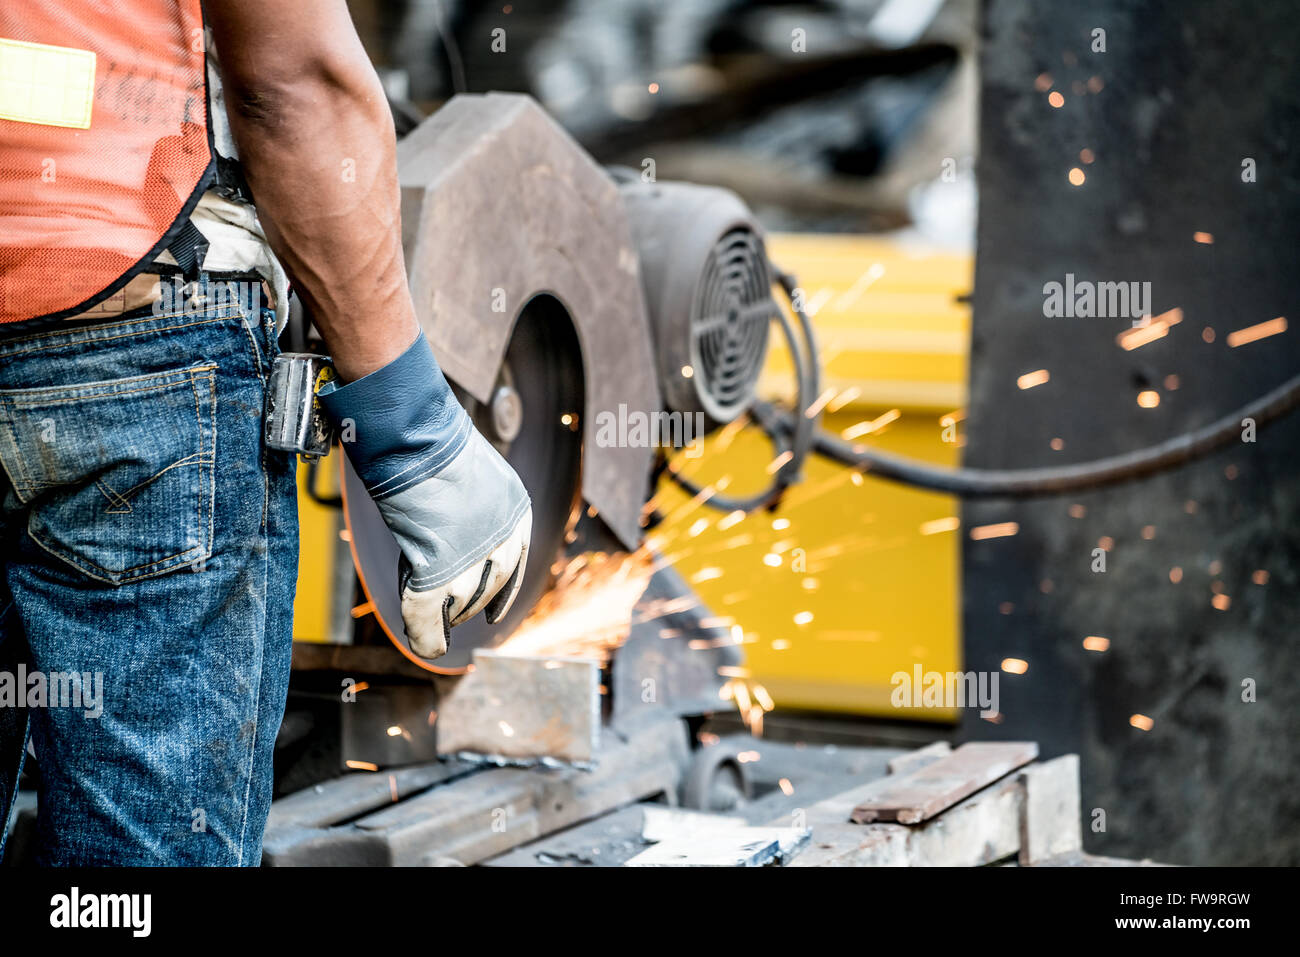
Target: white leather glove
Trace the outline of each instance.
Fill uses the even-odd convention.
[[[451,628],[485,609],[488,621],[495,624],[509,611],[522,583],[531,532],[531,502],[516,473],[476,429],[452,392],[422,332],[405,353],[388,365],[350,384],[326,383],[317,395],[344,437],[343,447],[400,547],[399,584],[402,614],[412,649],[426,658],[440,658],[449,648]]]

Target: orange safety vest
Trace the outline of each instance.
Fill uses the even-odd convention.
[[[113,295],[174,241],[214,175],[214,150],[211,143],[202,11],[198,0],[0,0],[0,323],[75,315]]]

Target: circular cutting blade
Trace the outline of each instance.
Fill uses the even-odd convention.
[[[469,664],[474,648],[497,646],[514,630],[550,586],[553,562],[562,549],[569,516],[578,498],[581,449],[580,411],[583,407],[581,356],[568,317],[554,299],[538,297],[521,313],[496,381],[509,383],[518,394],[522,410],[522,427],[512,442],[504,443],[493,433],[491,411],[470,399],[463,400],[477,427],[498,448],[519,475],[532,500],[533,524],[530,552],[521,589],[509,614],[497,625],[489,625],[482,614],[452,630],[448,654],[433,661],[412,652],[402,621],[398,588],[399,547],[345,454],[341,456],[343,509],[355,567],[364,592],[384,633],[406,657],[429,672],[461,674]]]

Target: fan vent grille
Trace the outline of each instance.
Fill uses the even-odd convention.
[[[766,256],[761,238],[750,229],[737,228],[724,235],[712,249],[698,286],[692,316],[692,347],[695,386],[713,417],[726,421],[743,411],[751,401],[765,355],[769,324],[779,310],[772,296]]]

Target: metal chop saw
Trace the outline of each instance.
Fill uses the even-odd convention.
[[[402,653],[427,671],[462,673],[475,649],[496,644],[513,630],[545,592],[574,515],[583,512],[582,534],[595,546],[634,550],[643,539],[642,511],[664,451],[647,442],[602,442],[596,433],[600,415],[676,413],[714,429],[748,410],[766,351],[769,323],[779,316],[760,230],[742,201],[726,190],[675,183],[645,182],[638,171],[611,171],[598,166],[532,99],[517,94],[460,95],[399,142],[399,159],[406,262],[418,315],[438,359],[479,428],[518,471],[533,500],[533,544],[520,596],[509,617],[494,627],[479,618],[456,628],[448,655],[431,663],[410,652],[400,617],[396,545],[350,465],[344,465],[343,502],[356,568],[379,625]]]
[[[690,422],[688,442],[749,412],[774,319],[782,322],[800,373],[802,407],[815,395],[815,376],[806,376],[812,329],[801,315],[805,341],[778,306],[760,228],[745,205],[729,190],[647,180],[639,170],[601,168],[533,99],[522,94],[459,95],[398,140],[405,263],[419,320],[436,356],[476,425],[518,472],[533,501],[532,543],[521,591],[510,614],[495,626],[478,617],[452,630],[450,652],[433,662],[411,652],[400,614],[397,545],[344,455],[339,455],[341,503],[364,615],[348,628],[353,644],[295,645],[295,680],[276,755],[281,791],[303,786],[348,766],[387,767],[428,760],[437,752],[433,713],[471,667],[474,652],[500,645],[548,594],[567,555],[635,553],[656,517],[645,506],[673,450],[660,433],[604,435],[600,423],[610,415]],[[696,715],[718,709],[725,669],[741,664],[741,651],[670,566],[656,570],[639,602],[657,606],[652,624],[631,625],[604,672],[606,718],[647,707],[634,685],[650,673],[658,683],[655,714]],[[268,415],[268,441],[279,447],[322,455],[329,442],[311,411],[314,391],[331,371],[322,356],[305,354],[306,335],[290,333],[290,350],[305,349],[280,364]],[[794,449],[764,496],[722,507],[758,508],[776,501],[809,448],[810,424],[775,442]],[[358,706],[338,707],[339,676],[367,682]],[[408,660],[375,646],[386,639]]]

